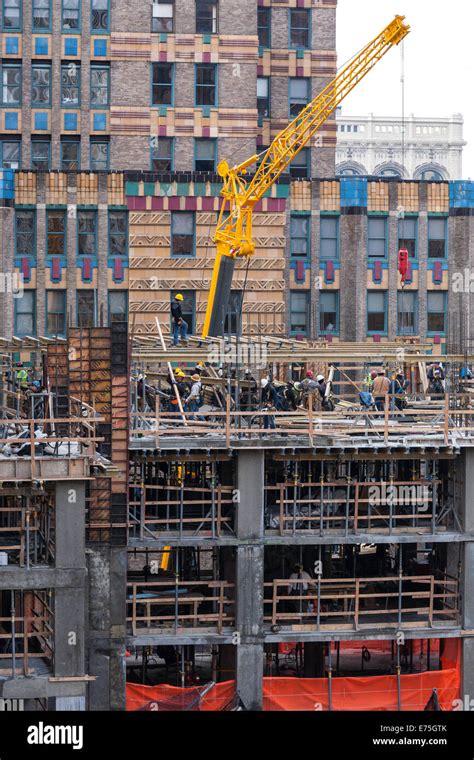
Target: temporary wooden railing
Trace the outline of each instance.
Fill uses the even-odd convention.
[[[230,397],[226,396],[226,410],[185,412],[186,427],[183,423],[181,413],[163,411],[158,408],[153,412],[131,412],[132,437],[138,438],[153,434],[158,447],[160,439],[174,437],[203,436],[213,434],[218,437],[224,436],[227,446],[232,438],[251,439],[268,435],[305,436],[310,442],[317,441],[318,436],[344,436],[357,434],[364,437],[375,436],[386,442],[392,437],[416,436],[420,438],[427,434],[438,434],[448,445],[451,432],[470,438],[474,436],[474,410],[451,408],[450,398],[447,393],[444,398],[430,406],[428,400],[422,408],[417,401],[417,408],[392,409],[392,397],[386,396],[383,410],[369,410],[358,408],[343,411],[317,412],[300,408],[296,411],[276,411],[268,410],[236,411],[230,409]]]
[[[140,484],[131,482],[130,488],[134,497],[130,499],[129,504],[132,530],[159,532],[180,533],[186,532],[211,534],[220,537],[222,533],[231,531],[232,519],[227,513],[232,505],[232,487],[219,484],[212,488],[183,485]],[[163,498],[158,499],[148,497],[147,492],[163,493]]]
[[[151,633],[158,629],[163,632],[183,627],[187,629],[212,629],[220,633],[226,628],[235,624],[234,601],[234,584],[223,581],[188,581],[169,579],[162,581],[127,583],[127,622],[132,635]]]
[[[459,597],[458,580],[449,578],[438,579],[432,575],[413,576],[367,577],[343,579],[326,579],[318,578],[303,582],[308,585],[307,594],[301,588],[297,594],[289,594],[289,584],[298,581],[278,579],[264,584],[266,590],[264,622],[272,627],[289,625],[310,630],[358,630],[370,628],[420,628],[451,625],[456,627],[459,623]],[[372,618],[367,623],[363,618]]]
[[[269,518],[278,519],[279,534],[294,533],[303,530],[317,532],[322,535],[330,531],[342,531],[346,534],[372,531],[394,533],[400,532],[404,529],[411,531],[415,528],[435,533],[442,527],[437,525],[434,492],[438,481],[429,480],[403,481],[396,480],[376,481],[360,481],[345,480],[305,482],[295,481],[282,482],[264,487],[267,495],[266,503],[267,527]],[[272,507],[277,509],[279,513],[272,512]],[[337,496],[336,489],[340,492]]]
[[[53,660],[54,646],[54,613],[47,600],[49,592],[43,591],[18,591],[13,593],[13,606],[9,617],[0,617],[0,673],[6,672],[1,662],[8,659],[11,663],[9,670],[12,676],[18,675],[17,670],[19,665],[23,675],[27,676],[34,671],[30,666],[30,656],[40,657],[51,664]],[[25,611],[23,615],[17,615],[17,603],[20,598]],[[7,647],[1,645],[3,641],[7,641]],[[30,643],[34,641],[34,649]]]
[[[50,526],[45,504],[38,505],[34,503],[25,506],[18,502],[18,497],[2,497],[0,509],[0,550],[8,554],[10,563],[17,556],[17,563],[21,566],[29,566],[30,550],[32,554],[34,563],[38,561],[39,555],[47,561],[53,558],[49,541],[49,532]],[[18,503],[12,504],[8,504],[12,499]]]

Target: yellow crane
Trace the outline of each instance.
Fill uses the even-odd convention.
[[[405,16],[396,16],[383,31],[349,62],[336,76],[297,116],[286,128],[279,133],[263,156],[256,154],[241,164],[232,167],[224,160],[219,163],[218,172],[225,182],[221,194],[224,199],[220,212],[214,240],[217,248],[202,336],[218,336],[223,335],[236,257],[250,257],[255,251],[252,228],[253,208],[289,166],[295,157],[308,143],[342,101],[393,46],[398,45],[411,29],[404,21]],[[249,176],[247,171],[250,166],[257,164],[262,159],[253,176]]]

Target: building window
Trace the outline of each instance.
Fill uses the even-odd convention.
[[[387,312],[386,308],[387,298],[387,291],[369,291],[367,295],[367,329],[368,333],[387,333]]]
[[[127,256],[128,251],[127,247],[128,229],[127,211],[109,211],[109,239],[108,243],[109,251],[109,256]]]
[[[90,166],[91,170],[100,171],[106,171],[109,167],[109,142],[91,141],[90,144]]]
[[[36,253],[35,234],[36,227],[35,222],[35,210],[16,210],[15,219],[15,252],[17,257],[35,257]]]
[[[61,169],[66,170],[80,170],[80,140],[69,140],[63,139],[61,142]]]
[[[21,296],[14,299],[14,333],[16,337],[35,336],[36,291],[32,290],[24,290]]]
[[[417,309],[418,293],[415,291],[410,291],[398,291],[397,300],[397,334],[403,336],[412,336],[417,334]]]
[[[387,242],[387,221],[386,217],[368,217],[368,256],[371,258],[386,258]]]
[[[33,16],[33,23],[32,25],[33,31],[42,30],[49,30],[51,27],[51,9],[50,0],[32,0]]]
[[[242,331],[242,314],[243,290],[231,290],[230,295],[227,313],[225,316],[224,325],[224,335],[241,335]]]
[[[425,181],[443,181],[444,178],[442,176],[438,171],[430,169],[426,169],[420,173],[418,179]]]
[[[217,66],[214,64],[196,64],[195,99],[196,106],[217,106]]]
[[[172,106],[174,99],[174,64],[170,63],[154,63],[152,66],[152,105],[161,105]]]
[[[62,210],[52,210],[47,212],[47,255],[52,256],[66,256],[66,212]]]
[[[19,169],[21,164],[21,143],[19,140],[13,141],[4,140],[0,141],[1,159],[1,168],[6,169]]]
[[[294,48],[309,48],[311,39],[310,30],[310,13],[309,9],[290,9],[289,47]]]
[[[305,259],[309,258],[311,249],[310,242],[310,232],[311,228],[310,217],[309,215],[298,215],[292,214],[290,221],[290,254],[292,258]]]
[[[93,31],[108,31],[109,29],[110,18],[109,7],[109,0],[91,0],[91,27]]]
[[[195,140],[195,151],[194,168],[196,172],[215,172],[216,168],[217,140],[213,139],[207,139],[199,138]]]
[[[95,256],[97,251],[97,215],[96,211],[77,211],[77,218],[78,250],[78,255]]]
[[[310,148],[302,148],[290,164],[289,173],[292,178],[308,178],[310,174]]]
[[[152,6],[152,20],[151,31],[157,33],[172,33],[174,24],[174,3],[167,0],[154,0]]]
[[[179,257],[193,257],[195,254],[195,217],[194,213],[184,212],[172,212],[171,219],[171,255]]]
[[[320,259],[337,259],[339,256],[339,217],[333,216],[320,216]]]
[[[271,46],[271,8],[259,7],[258,10],[258,17],[257,21],[258,27],[258,33],[259,45],[267,48]]]
[[[319,329],[321,334],[338,334],[339,330],[339,291],[320,291],[319,298]]]
[[[128,292],[124,290],[123,291],[115,290],[109,290],[108,295],[108,319],[109,325],[113,322],[123,322],[127,320],[128,306]]]
[[[408,251],[409,258],[415,259],[417,255],[417,229],[418,219],[413,217],[407,217],[399,220],[398,231],[399,241],[398,239],[399,250],[404,249]]]
[[[291,119],[295,118],[307,104],[309,99],[310,83],[310,79],[301,77],[297,78],[289,78],[289,115]]]
[[[80,102],[80,66],[73,62],[61,65],[61,105],[66,106],[78,106]]]
[[[88,290],[84,289],[77,289],[77,323],[78,327],[87,328],[91,328],[96,326],[96,291],[92,289]]]
[[[163,172],[172,171],[174,163],[174,139],[166,137],[158,137],[152,138],[151,149],[151,167],[152,171]]]
[[[31,140],[31,168],[40,171],[50,171],[50,140]]]
[[[428,217],[428,258],[433,259],[441,259],[446,257],[447,218]]]
[[[48,65],[32,65],[32,90],[31,101],[33,106],[47,106],[51,105],[51,67]]]
[[[46,332],[48,336],[65,336],[66,326],[66,290],[48,290],[46,293]]]
[[[429,291],[427,294],[427,330],[428,334],[441,333],[445,333],[446,325],[446,300],[447,296],[446,292],[434,291]]]
[[[260,119],[266,118],[270,116],[270,77],[257,77],[257,105],[258,115]]]
[[[217,8],[217,0],[196,0],[196,32],[206,34],[216,34],[218,30],[218,21],[217,17],[218,13]]]
[[[21,105],[22,73],[21,65],[2,65],[2,103],[5,105]]]
[[[106,66],[91,66],[90,95],[90,106],[94,108],[107,107],[109,103],[110,75],[110,69]]]
[[[300,334],[306,336],[309,334],[310,324],[309,301],[309,293],[306,291],[290,291],[290,334]]]
[[[62,0],[62,30],[65,32],[72,32],[79,31],[80,27],[80,20],[81,4],[80,0]]]
[[[195,319],[196,294],[195,291],[189,290],[180,290],[180,292],[183,296],[183,300],[181,303],[182,315],[188,326],[188,334],[195,334],[196,330]],[[172,299],[175,291],[170,292],[170,300]]]
[[[3,29],[6,31],[21,30],[21,0],[3,0]]]

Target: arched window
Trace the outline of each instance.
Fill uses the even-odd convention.
[[[336,176],[363,176],[367,174],[365,168],[360,164],[354,161],[349,160],[341,163],[336,166]]]

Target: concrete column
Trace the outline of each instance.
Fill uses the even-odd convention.
[[[263,525],[264,484],[264,452],[253,452],[238,453],[237,484],[239,491],[239,499],[237,515],[237,537],[246,544],[238,545],[236,552],[236,616],[237,630],[240,637],[236,653],[236,689],[246,710],[262,710],[263,650],[263,590],[264,568]]]
[[[85,675],[84,637],[85,612],[85,582],[79,587],[55,589],[55,676],[70,676]],[[85,484],[82,480],[56,483],[56,543],[55,564],[57,569],[68,569],[85,568]]]

